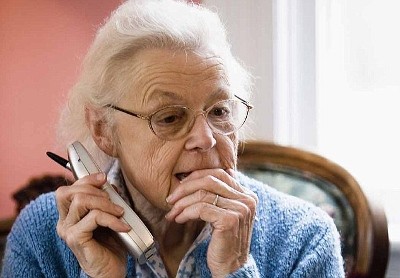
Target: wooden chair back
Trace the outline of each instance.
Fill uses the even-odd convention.
[[[239,144],[238,169],[248,175],[265,182],[269,185],[290,194],[306,199],[332,214],[342,238],[342,245],[347,277],[369,277],[379,278],[385,276],[389,252],[388,226],[383,208],[377,203],[368,198],[358,183],[350,173],[337,164],[317,154],[296,148],[278,145],[273,143],[253,141]]]

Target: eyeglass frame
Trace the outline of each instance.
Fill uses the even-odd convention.
[[[105,105],[105,107],[113,109],[135,117],[143,120],[147,120],[148,121],[148,125],[151,130],[153,134],[162,139],[167,141],[171,141],[180,139],[181,137],[176,138],[172,139],[169,140],[161,137],[155,132],[151,122],[152,117],[157,113],[162,110],[169,107],[181,107],[195,112],[194,110],[190,108],[183,105],[173,105],[164,107],[157,110],[153,112],[146,116],[138,113],[133,112],[128,110],[112,104],[107,104],[109,105]],[[219,134],[226,135],[227,135],[231,134],[240,129],[246,121],[248,116],[249,111],[254,107],[251,103],[236,95],[234,95],[239,101],[247,107],[246,116],[242,124],[236,129],[226,134],[216,132]],[[227,100],[222,100],[213,104],[207,109],[202,111],[201,113],[195,114],[194,119],[198,114],[206,115],[203,113],[207,112],[207,116],[209,112],[208,110],[216,104],[222,101],[233,100],[235,99],[225,99]],[[182,137],[189,133],[191,129],[190,128],[187,132],[182,135]],[[213,127],[210,126],[211,130],[215,132]],[[209,125],[207,118],[205,116],[207,124]]]

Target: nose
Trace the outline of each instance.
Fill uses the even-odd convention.
[[[188,150],[207,151],[211,149],[215,146],[216,142],[215,137],[214,139],[214,134],[207,122],[204,113],[200,113],[195,116],[194,123],[188,135],[186,140],[185,147]]]

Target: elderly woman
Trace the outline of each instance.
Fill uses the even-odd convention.
[[[222,25],[217,15],[199,6],[168,0],[157,1],[127,1],[118,8],[100,30],[84,62],[81,78],[71,92],[68,104],[62,116],[61,129],[67,144],[79,140],[86,146],[107,174],[93,174],[77,180],[72,186],[61,187],[54,193],[43,195],[24,209],[9,235],[3,270],[3,277],[77,277],[344,277],[338,234],[332,220],[323,212],[309,204],[277,192],[267,186],[248,178],[236,171],[236,164],[239,130],[246,120],[251,105],[247,101],[250,89],[250,76],[233,57]],[[157,242],[157,251],[143,264],[139,264],[115,237],[113,232],[128,232],[131,228],[120,219],[124,212],[120,206],[113,204],[101,187],[107,180],[113,184],[145,223]]]

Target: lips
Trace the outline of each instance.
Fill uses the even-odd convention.
[[[175,174],[175,177],[180,181],[181,181],[185,178],[191,174],[191,172],[181,172],[183,173],[179,173]]]

